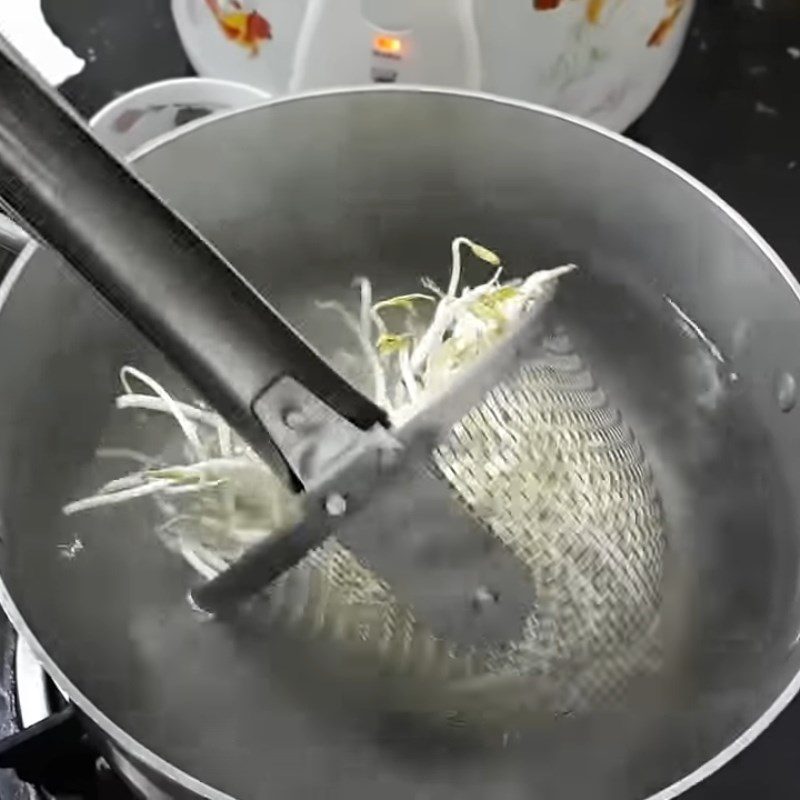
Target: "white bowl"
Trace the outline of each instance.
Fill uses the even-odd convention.
[[[101,141],[118,156],[127,156],[149,141],[197,119],[230,110],[251,106],[270,99],[270,94],[256,87],[230,81],[205,78],[186,78],[167,80],[142,86],[115,99],[100,110],[90,121],[90,126]]]

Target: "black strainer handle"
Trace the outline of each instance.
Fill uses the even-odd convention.
[[[105,150],[79,118],[57,94],[36,77],[10,45],[0,38],[0,195],[7,205],[168,356],[214,407],[261,453],[274,456],[266,431],[252,409],[259,396],[280,377],[290,375],[339,413],[363,429],[385,420],[384,412],[333,371],[250,285],[199,234],[170,209],[125,166]]]

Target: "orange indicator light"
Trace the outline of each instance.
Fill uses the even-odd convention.
[[[399,57],[402,53],[402,41],[399,37],[387,35],[377,35],[374,39],[373,45],[376,53],[388,56]]]

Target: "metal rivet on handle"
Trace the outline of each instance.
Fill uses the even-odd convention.
[[[302,426],[304,421],[304,417],[303,413],[295,408],[291,408],[284,413],[283,417],[283,421],[286,427],[292,430],[294,430]]]
[[[339,517],[345,514],[347,510],[347,501],[343,495],[336,493],[332,493],[325,498],[325,508],[328,514],[333,517]]]
[[[484,586],[480,586],[476,590],[473,596],[473,606],[478,613],[485,608],[496,604],[499,600],[499,595],[490,589]]]
[[[779,408],[785,413],[791,411],[795,406],[797,399],[797,382],[793,375],[788,372],[783,372],[778,379],[776,389],[776,397]]]

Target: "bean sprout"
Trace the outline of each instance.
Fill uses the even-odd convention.
[[[192,463],[160,466],[164,459],[125,448],[100,448],[97,456],[132,460],[139,469],[107,482],[91,496],[69,503],[62,511],[69,515],[154,496],[165,519],[157,533],[202,576],[210,579],[255,542],[298,520],[299,500],[214,411],[176,399],[157,380],[132,366],[124,366],[119,373],[124,392],[116,400],[116,408],[171,415],[188,446]],[[317,303],[318,308],[335,312],[353,337],[372,372],[373,396],[395,422],[406,418],[459,369],[493,344],[508,326],[535,302],[549,298],[559,278],[576,268],[572,265],[532,273],[526,279],[501,282],[503,267],[496,253],[461,235],[452,241],[450,274],[446,293],[429,278],[422,278],[423,292],[414,292],[374,301],[372,284],[366,277],[355,280],[359,298],[358,314],[351,313],[343,304],[331,301]],[[464,250],[495,269],[489,278],[472,288],[462,286]],[[134,391],[134,382],[144,385],[149,392]]]

